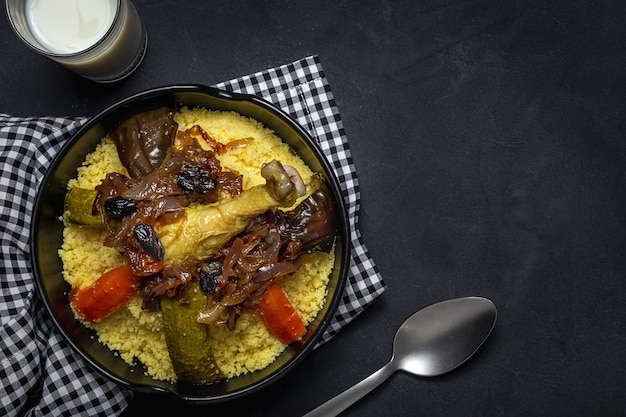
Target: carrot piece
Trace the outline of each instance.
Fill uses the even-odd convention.
[[[134,286],[138,279],[132,272],[129,265],[125,264],[106,272],[91,285],[91,286],[79,289],[75,288],[70,292],[70,302],[77,316],[87,322],[95,322],[101,320],[111,314],[127,302],[135,292]]]
[[[269,332],[278,338],[283,344],[289,344],[300,340],[306,333],[306,329],[300,317],[295,309],[278,284],[274,282],[268,286],[264,296],[261,301],[257,306],[264,323]]]

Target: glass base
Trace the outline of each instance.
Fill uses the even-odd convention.
[[[98,83],[111,83],[119,81],[127,77],[133,73],[139,66],[143,60],[147,50],[148,38],[147,32],[144,26],[140,47],[136,56],[126,69],[119,73],[113,76],[104,78],[86,77],[85,78]]]

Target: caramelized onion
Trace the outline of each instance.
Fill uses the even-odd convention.
[[[204,308],[200,310],[197,321],[200,323],[202,323],[215,326],[219,325],[224,324],[228,321],[228,307],[220,303],[215,301],[213,297],[209,297],[206,304]]]
[[[168,265],[159,273],[152,275],[141,280],[137,287],[138,294],[143,298],[144,306],[149,306],[150,310],[156,309],[155,303],[161,295],[177,299],[182,302],[186,302],[186,291],[187,285],[194,279],[194,275],[191,271],[180,266],[170,266]]]
[[[219,156],[231,149],[247,146],[248,143],[254,139],[252,138],[243,138],[234,140],[226,144],[224,144],[216,140],[207,133],[202,127],[198,125],[194,125],[183,133],[179,133],[179,138],[182,136],[195,137],[199,137],[203,139]]]
[[[253,220],[242,235],[233,240],[230,246],[222,249],[219,255],[222,265],[222,281],[227,283],[212,294],[210,301],[200,312],[198,322],[213,325],[228,324],[234,322],[245,306],[252,306],[259,302],[269,284],[279,277],[291,274],[299,268],[299,254],[316,249],[327,251],[331,249],[337,229],[334,207],[329,193],[326,187],[322,187],[302,202],[293,210],[286,213],[276,209],[267,211]]]
[[[292,273],[298,270],[293,262],[279,262],[269,265],[265,265],[257,270],[253,277],[253,282],[262,282],[275,279],[281,276],[287,275]]]

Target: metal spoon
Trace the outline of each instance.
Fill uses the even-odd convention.
[[[337,415],[370,392],[398,370],[403,370],[418,376],[437,376],[453,370],[469,359],[478,349],[490,334],[496,322],[497,312],[495,305],[488,299],[480,297],[464,297],[440,302],[426,307],[409,317],[399,328],[393,341],[393,354],[389,363],[362,381],[308,413],[303,417],[328,417]]]

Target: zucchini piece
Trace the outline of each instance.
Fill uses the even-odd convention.
[[[71,223],[90,226],[104,226],[103,220],[101,216],[92,214],[92,207],[97,194],[97,190],[74,187],[66,195],[64,203],[64,218]]]
[[[167,297],[161,297],[161,308],[168,351],[174,367],[175,372],[179,380],[197,384],[204,384],[222,379],[223,375],[214,358],[210,342],[210,326],[197,322],[198,311],[204,306],[206,299],[197,282],[192,282],[188,289],[189,304],[181,304],[177,300]]]

